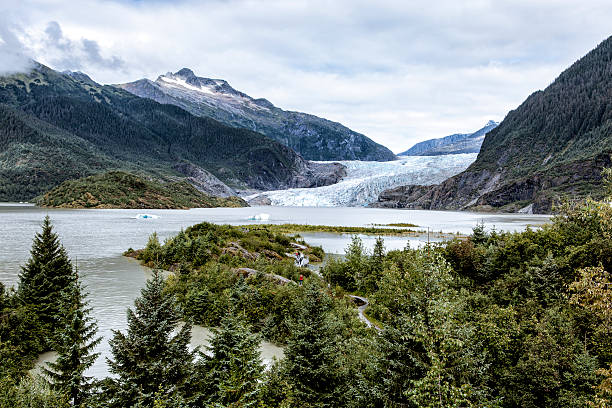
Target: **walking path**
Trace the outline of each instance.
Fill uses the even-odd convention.
[[[368,328],[374,327],[377,331],[382,331],[382,329],[372,323],[365,315],[365,310],[369,304],[369,302],[367,298],[359,296],[353,295],[348,295],[352,298],[357,300],[362,304],[358,306],[358,313],[360,320],[361,320],[366,324]]]

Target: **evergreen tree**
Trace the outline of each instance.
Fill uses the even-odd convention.
[[[58,354],[57,361],[48,364],[49,368],[45,369],[45,373],[49,376],[53,387],[69,396],[70,400],[74,406],[81,406],[87,394],[91,378],[84,375],[85,371],[92,365],[100,353],[93,353],[93,349],[101,342],[101,337],[95,337],[97,332],[97,323],[89,315],[91,311],[86,300],[87,295],[78,279],[78,272],[75,271],[74,285],[67,289],[63,295],[64,307],[60,325],[61,330],[57,337],[54,347]]]
[[[207,371],[208,385],[212,387],[213,392],[209,401],[227,407],[257,407],[259,402],[259,381],[262,377],[263,368],[258,348],[260,341],[259,336],[252,334],[240,317],[230,311],[222,320],[220,329],[215,330],[209,349],[212,355],[208,360],[206,365]]]
[[[285,350],[286,375],[291,388],[293,400],[305,407],[334,407],[340,391],[340,381],[338,377],[337,360],[337,350],[335,340],[335,331],[328,315],[330,308],[330,298],[313,283],[309,282],[306,286],[303,300],[296,319],[291,324],[291,334]]]
[[[367,278],[368,271],[367,256],[362,240],[356,235],[351,238],[353,239],[345,251],[346,257],[346,261],[347,273],[354,279],[355,283],[356,289],[363,291],[364,289],[363,285]],[[346,289],[351,290],[351,287]]]
[[[474,226],[472,231],[473,231],[472,235],[469,239],[476,245],[480,245],[484,244],[487,240],[487,233],[486,233],[483,220],[480,220],[475,227]]]
[[[135,310],[128,309],[127,314],[128,326],[127,335],[115,330],[110,343],[113,359],[108,360],[110,371],[119,378],[112,380],[108,390],[110,405],[118,407],[132,406],[138,404],[145,406],[152,406],[154,401],[177,395],[189,397],[189,383],[194,367],[194,354],[188,347],[191,335],[191,324],[186,324],[178,330],[179,314],[174,305],[172,295],[165,291],[165,281],[157,270],[141,292],[141,297],[135,300]],[[173,331],[177,331],[173,337]]]
[[[31,257],[20,273],[17,294],[21,302],[35,310],[41,323],[51,332],[58,321],[62,305],[60,294],[74,283],[74,276],[71,262],[64,248],[61,244],[58,236],[53,230],[50,218],[46,215],[42,227],[42,232],[36,234],[31,251]]]
[[[366,293],[374,293],[378,288],[378,282],[383,273],[385,254],[384,241],[382,237],[377,237],[375,243],[372,254],[370,258],[368,267],[363,276],[361,284],[362,290]]]

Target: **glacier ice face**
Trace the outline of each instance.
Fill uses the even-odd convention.
[[[353,161],[339,161],[346,167],[347,176],[337,184],[322,187],[310,188],[298,188],[282,190],[269,191],[245,197],[247,201],[259,196],[265,196],[271,201],[271,205],[280,206],[301,206],[324,207],[357,206],[364,206],[377,200],[379,194],[384,190],[409,184],[426,185],[437,184],[454,175],[466,169],[477,157],[476,153],[436,156],[403,156],[398,160],[387,162]]]

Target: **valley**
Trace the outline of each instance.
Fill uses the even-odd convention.
[[[609,32],[612,9],[604,0],[552,5],[540,0],[516,4],[492,2],[324,2],[87,0],[84,9],[64,0],[31,0],[3,5],[0,21],[0,408],[444,408],[449,407],[531,408],[612,407],[612,39]]]

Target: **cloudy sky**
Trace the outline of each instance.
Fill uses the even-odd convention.
[[[155,79],[159,74],[189,66],[200,76],[227,79],[232,86],[255,97],[264,97],[283,109],[299,110],[338,121],[399,152],[420,140],[479,129],[488,119],[500,120],[534,91],[546,87],[562,70],[612,34],[612,5],[609,0],[461,0],[416,1],[360,0],[78,0],[0,0],[0,73],[22,70],[30,57],[59,70],[82,70],[101,83],[122,83],[145,77]]]

